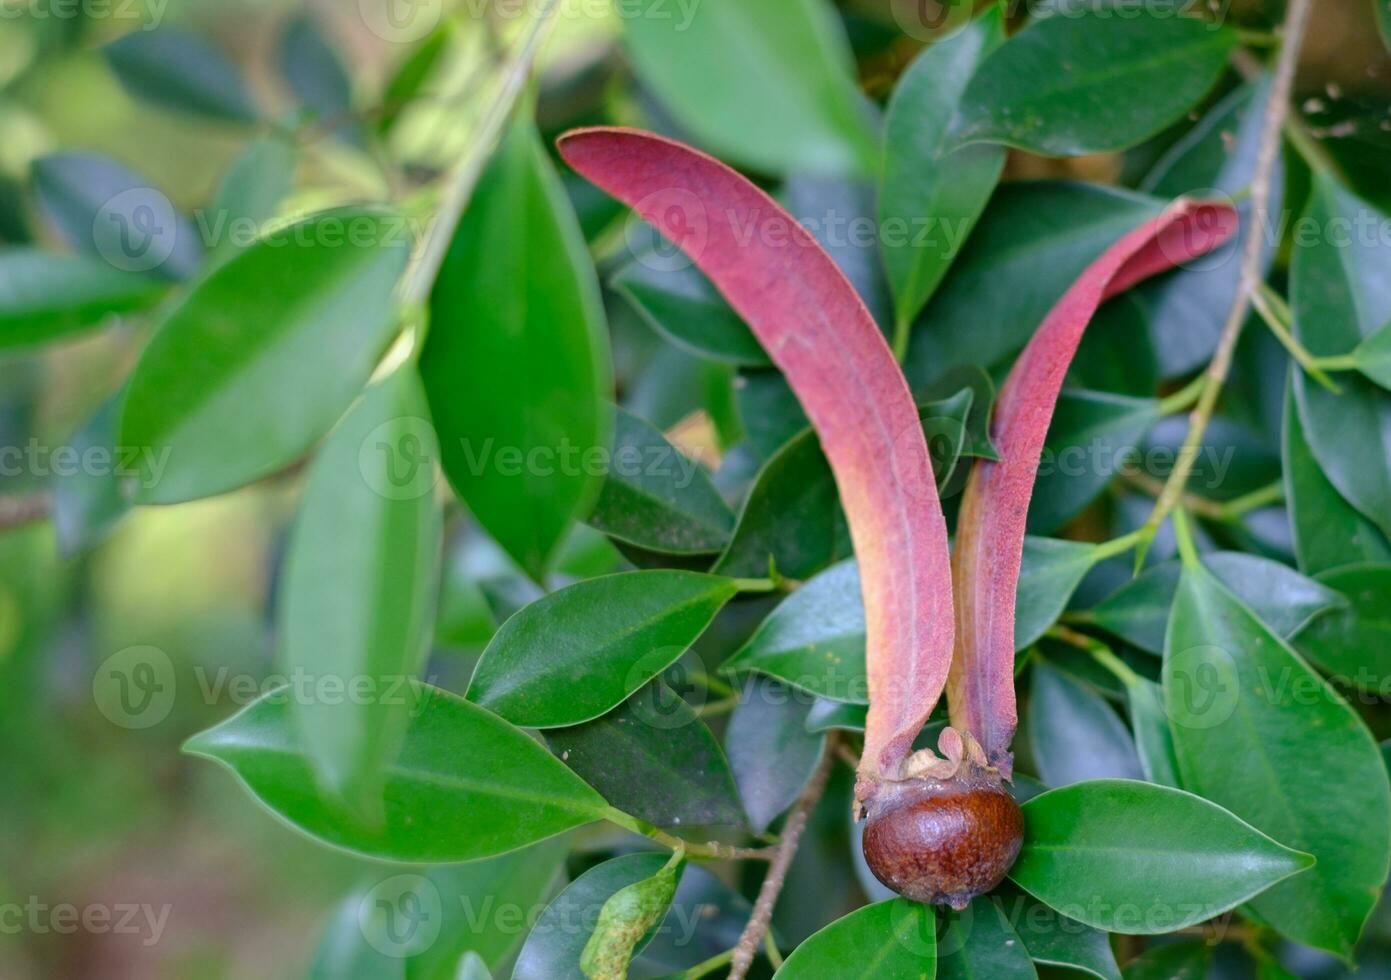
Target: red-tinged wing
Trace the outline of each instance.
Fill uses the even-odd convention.
[[[947,691],[952,726],[975,736],[991,762],[1008,777],[1013,767],[1009,749],[1017,723],[1014,684],[1015,605],[1027,514],[1042,448],[1062,384],[1086,327],[1102,302],[1144,279],[1216,248],[1236,233],[1237,212],[1222,204],[1180,200],[1158,217],[1128,233],[1090,265],[1053,308],[1017,360],[999,394],[992,433],[1001,461],[977,463],[965,490],[958,521],[953,566],[955,588],[956,644]]]
[[[869,776],[896,772],[945,685],[952,648],[953,616],[946,528],[918,415],[907,384],[880,331],[848,280],[814,239],[772,199],[731,168],[684,145],[641,131],[596,127],[568,133],[559,143],[561,154],[576,171],[632,207],[691,258],[745,320],[791,385],[817,432],[836,479],[858,557],[866,617],[870,706],[861,771]]]

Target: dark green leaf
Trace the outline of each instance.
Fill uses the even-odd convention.
[[[1017,884],[1064,915],[1101,929],[1128,934],[1168,933],[1227,911],[1313,863],[1310,857],[1284,847],[1215,804],[1179,790],[1126,780],[1097,780],[1048,791],[1024,804],[1026,827],[1023,850],[1009,875]]]
[[[701,865],[687,864],[670,911],[635,964],[634,975],[664,975],[693,967],[733,947],[737,941],[752,911],[750,903],[711,871]]]
[[[1304,220],[1314,231],[1296,237],[1292,266],[1291,291],[1295,336],[1316,356],[1347,354],[1391,317],[1391,242],[1365,230],[1389,220],[1369,204],[1345,191],[1325,175],[1317,174]],[[1386,534],[1391,534],[1391,438],[1391,399],[1369,382],[1353,374],[1340,374],[1341,393],[1335,394],[1308,378],[1302,371],[1293,374],[1295,400],[1310,449],[1330,481],[1347,500]]]
[[[963,912],[943,909],[938,949],[937,980],[1036,980],[1037,973],[1028,950],[1002,911],[989,896],[979,896]]]
[[[768,678],[752,675],[745,683],[726,732],[725,746],[750,824],[756,834],[760,834],[796,800],[816,766],[824,743],[824,735],[808,732],[806,722],[815,699]]]
[[[1037,641],[1047,629],[1056,623],[1077,587],[1099,558],[1097,546],[1081,542],[1030,536],[1024,540],[1021,572],[1017,588],[1015,617],[1015,650],[1021,650]]]
[[[1033,663],[1032,689],[1027,718],[1030,743],[1039,775],[1048,786],[1063,786],[1091,779],[1115,778],[1140,779],[1142,772],[1135,745],[1129,732],[1110,706],[1099,696],[1054,667],[1036,658]]]
[[[45,343],[99,326],[111,315],[140,310],[153,304],[165,291],[158,281],[116,268],[104,262],[83,256],[56,254],[26,247],[0,250],[0,349],[25,347]]]
[[[1352,355],[1358,370],[1383,388],[1391,389],[1391,321],[1364,338],[1354,350]]]
[[[264,231],[293,185],[297,156],[294,146],[283,137],[269,136],[251,141],[224,175],[217,192],[211,224],[205,229],[220,254],[227,255],[247,247]]]
[[[144,466],[134,496],[142,503],[173,503],[221,493],[270,474],[294,461],[331,427],[363,387],[396,325],[393,288],[409,257],[398,216],[382,210],[347,208],[322,212],[261,241],[212,271],[170,312],[144,352],[130,381],[121,424],[121,443],[148,448],[168,464],[161,475]]]
[[[600,494],[587,523],[608,535],[649,551],[668,554],[714,554],[724,547],[734,526],[734,516],[700,464],[673,447],[653,426],[620,408],[615,411],[612,452]]]
[[[196,34],[176,27],[164,27],[154,31],[135,30],[101,48],[119,82],[132,96],[163,108],[212,118],[237,122],[254,122],[259,114],[234,64],[221,52]]]
[[[810,424],[798,401],[782,375],[775,371],[751,371],[742,371],[734,381],[735,400],[744,429],[752,446],[761,457],[769,458]]]
[[[618,271],[609,284],[625,297],[650,325],[673,342],[698,355],[737,365],[760,366],[769,365],[769,359],[749,329],[703,274],[680,253],[667,245],[666,251],[644,252]]]
[[[1315,855],[1318,866],[1252,900],[1253,911],[1264,921],[1297,941],[1345,955],[1351,951],[1384,883],[1391,858],[1391,842],[1384,833],[1368,834],[1365,827],[1391,827],[1391,793],[1377,748],[1357,714],[1282,641],[1210,573],[1197,565],[1183,569],[1165,648],[1164,688],[1183,783],[1289,845]]]
[[[1152,314],[1139,298],[1142,286],[1107,301],[1101,306],[1086,330],[1069,370],[1068,383],[1071,387],[1132,396],[1149,396],[1159,387],[1161,367],[1148,329]]]
[[[580,969],[581,954],[594,930],[601,909],[610,897],[622,889],[651,878],[662,870],[669,858],[665,853],[634,853],[617,857],[591,868],[564,889],[546,908],[527,937],[512,974],[512,980],[586,980]]]
[[[962,455],[994,460],[998,460],[999,456],[990,439],[990,421],[995,399],[995,386],[989,375],[977,365],[962,365],[943,372],[931,384],[918,386],[913,389],[915,403],[922,406],[941,401],[966,389],[971,392],[970,409],[965,421],[964,441],[960,451]],[[939,479],[939,485],[946,482]]]
[[[934,914],[930,907],[900,898],[894,898],[858,910],[826,926],[799,945],[776,973],[778,980],[821,980],[832,977],[842,980],[881,980],[887,978],[930,980],[936,975],[936,927]]]
[[[301,104],[312,111],[321,123],[337,123],[329,130],[344,139],[360,138],[355,125],[347,119],[352,107],[352,82],[341,60],[310,16],[299,14],[290,19],[281,37],[277,54],[280,72],[290,91]]]
[[[1150,949],[1127,965],[1124,972],[1124,980],[1206,980],[1212,956],[1212,947],[1204,940],[1187,940],[1170,943]]]
[[[1137,144],[1183,116],[1217,83],[1236,40],[1235,32],[1202,19],[1180,16],[1178,5],[1161,2],[1117,16],[1116,11],[1088,6],[1039,17],[988,58],[971,80],[951,130],[956,143],[999,142],[1046,155],[1070,156],[1119,150]],[[1116,98],[1121,91],[1147,92],[1143,100]]]
[[[1001,174],[1005,153],[999,146],[977,146],[944,153],[948,124],[975,69],[1005,38],[1000,8],[992,8],[957,35],[922,51],[899,80],[888,105],[885,123],[884,161],[879,192],[880,243],[895,299],[896,319],[905,325],[912,322],[941,281],[987,203]]]
[[[579,582],[537,600],[503,624],[477,664],[467,696],[517,725],[540,728],[576,725],[602,716],[672,664],[704,630],[737,589],[729,579],[677,570],[655,570],[615,574]]]
[[[623,17],[626,47],[637,76],[686,129],[719,156],[768,172],[871,173],[876,164],[875,140],[868,109],[854,82],[852,57],[833,7],[819,0],[791,0],[774,8],[732,0],[708,0],[670,17],[644,16]],[[751,93],[775,93],[778,99],[751,97]]]
[[[39,204],[66,241],[78,251],[103,260],[115,270],[128,273],[148,273],[164,279],[182,279],[193,275],[202,261],[203,249],[196,226],[177,209],[166,195],[144,178],[109,157],[84,153],[62,153],[41,157],[32,166],[33,185]]]
[[[1310,660],[1335,676],[1362,689],[1378,692],[1385,690],[1386,678],[1391,677],[1391,565],[1360,564],[1347,566],[1319,574],[1319,582],[1345,597],[1346,603],[1315,620],[1295,635],[1295,647]]]
[[[1132,730],[1145,777],[1148,781],[1177,788],[1181,786],[1176,755],[1167,712],[1164,705],[1162,688],[1159,684],[1137,675],[1124,678]]]
[[[684,825],[735,825],[741,823],[743,815],[727,759],[706,724],[685,700],[658,678],[603,717],[579,726],[548,731],[545,735],[553,753],[620,810],[661,827]]]
[[[612,381],[599,291],[579,228],[526,114],[520,113],[479,181],[443,265],[431,299],[431,324],[420,365],[440,439],[446,476],[479,522],[529,574],[538,579],[545,571],[574,519],[587,513],[600,488],[602,476],[584,463],[587,454],[607,446],[609,410],[603,401]]]
[[[1120,980],[1120,973],[1107,934],[1062,915],[1027,894],[1007,886],[993,895],[1034,962],[1084,972],[1103,980]]]
[[[105,401],[67,441],[81,462],[73,471],[55,475],[53,494],[53,523],[60,551],[67,556],[95,546],[107,536],[130,509],[130,503],[120,492],[119,477],[131,464],[116,447],[115,440],[120,398],[118,394]]]
[[[628,975],[628,967],[637,947],[666,914],[677,888],[684,864],[679,854],[673,854],[670,861],[652,877],[624,886],[608,898],[601,907],[595,928],[581,952],[580,965],[582,971],[589,980],[624,980]]]
[[[836,729],[863,732],[865,727],[867,710],[866,705],[834,701],[827,699],[818,699],[806,719],[807,731],[815,733]]]
[[[266,808],[293,826],[329,844],[374,858],[415,863],[469,861],[500,854],[601,818],[608,807],[602,798],[530,737],[485,710],[437,688],[421,687],[414,692],[416,710],[400,753],[386,774],[383,823],[370,827],[341,809],[317,789],[306,751],[299,740],[291,709],[292,688],[275,690],[221,724],[189,739],[184,750],[227,765]]]
[[[370,388],[328,438],[310,468],[280,583],[279,662],[287,677],[309,676],[323,694],[294,704],[302,744],[323,787],[369,818],[378,811],[383,776],[403,741],[413,705],[409,692],[421,670],[431,632],[441,540],[441,515],[434,496],[437,451],[417,373],[408,365]],[[417,460],[402,473],[401,459]]]

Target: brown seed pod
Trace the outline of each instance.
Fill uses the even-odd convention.
[[[869,868],[883,884],[904,896],[927,904],[945,904],[959,910],[1000,883],[1019,854],[1024,832],[1024,815],[995,772],[965,767],[948,779],[921,777],[881,783],[868,802],[862,849]]]

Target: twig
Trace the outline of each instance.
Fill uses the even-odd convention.
[[[773,860],[778,852],[775,846],[756,848],[741,847],[720,842],[699,842],[683,839],[660,829],[649,823],[617,809],[610,807],[604,814],[605,819],[636,834],[643,835],[674,850],[684,850],[689,857],[719,860]]]
[[[1263,282],[1261,259],[1265,236],[1261,227],[1268,217],[1273,171],[1280,152],[1282,130],[1287,117],[1300,48],[1313,0],[1290,0],[1282,32],[1283,42],[1276,68],[1270,98],[1265,110],[1256,166],[1251,184],[1250,213],[1254,226],[1249,230],[1241,258],[1241,274],[1237,292],[1212,359],[1205,372],[1206,382],[1197,405],[1191,414],[1188,433],[1174,469],[1145,525],[1146,534],[1152,538],[1181,499],[1204,435],[1230,370],[1240,330],[1251,307],[1252,297]]]
[[[824,791],[834,761],[835,733],[830,733],[819,763],[807,786],[793,807],[785,822],[781,841],[759,892],[753,912],[734,950],[728,980],[744,980],[770,925],[773,911],[812,810]]]
[[[50,515],[52,508],[52,497],[49,493],[37,492],[32,494],[0,496],[0,531],[7,531],[45,519]]]
[[[1277,339],[1307,374],[1325,388],[1335,394],[1341,393],[1341,388],[1328,377],[1317,359],[1294,336],[1291,329],[1292,313],[1282,297],[1265,283],[1261,284],[1252,296],[1252,302],[1258,314]]]

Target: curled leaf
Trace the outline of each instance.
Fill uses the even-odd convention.
[[[589,980],[624,980],[635,949],[644,936],[665,917],[675,894],[684,864],[684,854],[678,850],[656,875],[625,886],[608,898],[602,907],[594,931],[581,953],[580,968]]]

